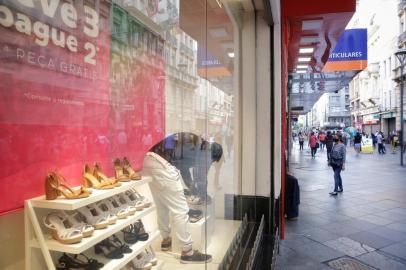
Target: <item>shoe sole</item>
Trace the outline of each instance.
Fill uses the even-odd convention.
[[[185,264],[202,264],[209,263],[213,260],[211,259],[207,259],[209,260],[201,261],[186,261],[180,260],[180,263]]]

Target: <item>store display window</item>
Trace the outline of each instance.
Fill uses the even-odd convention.
[[[189,269],[185,265],[196,264],[193,269],[230,269],[239,247],[244,246],[243,235],[247,226],[245,217],[250,210],[238,198],[241,192],[240,109],[238,102],[241,87],[238,83],[240,57],[237,20],[238,8],[233,1],[139,0],[86,0],[74,1],[0,0],[0,140],[2,169],[0,175],[0,214],[6,216],[11,212],[24,210],[26,257],[26,269]]]

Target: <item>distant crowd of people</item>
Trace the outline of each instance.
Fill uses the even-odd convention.
[[[325,131],[317,129],[307,132],[300,132],[293,138],[297,137],[300,151],[303,151],[306,140],[311,151],[311,158],[315,160],[316,154],[318,149],[322,150],[326,149],[326,154],[328,165],[333,169],[334,175],[334,189],[329,195],[336,195],[341,192],[343,192],[343,187],[341,175],[341,172],[345,170],[346,152],[347,145],[353,146],[358,156],[359,152],[373,153],[377,147],[379,155],[386,155],[386,143],[390,143],[392,149],[392,153],[396,153],[401,136],[399,131],[394,130],[389,133],[388,138],[385,138],[384,134],[381,130],[370,134],[356,130],[353,132],[349,132],[337,130],[329,130]],[[405,152],[405,146],[403,150]]]
[[[311,151],[311,157],[315,158],[318,149],[322,150],[327,149],[327,158],[333,145],[334,137],[341,136],[343,140],[343,144],[346,146],[353,146],[357,154],[362,151],[362,147],[367,145],[369,140],[372,144],[373,149],[377,149],[379,154],[386,154],[386,144],[390,144],[393,155],[398,151],[399,142],[401,137],[399,131],[394,130],[390,132],[387,139],[382,131],[378,131],[369,134],[365,132],[357,131],[351,133],[338,130],[330,130],[324,131],[317,129],[309,132],[304,131],[294,135],[294,140],[296,136],[298,138],[300,151],[304,150],[304,144],[306,140]],[[406,144],[404,144],[403,151],[406,151]]]

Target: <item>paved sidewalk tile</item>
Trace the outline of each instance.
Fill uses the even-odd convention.
[[[304,254],[309,257],[310,257],[319,262],[323,262],[326,261],[343,256],[344,256],[344,253],[334,249],[322,244],[314,242],[314,243],[298,247],[294,247],[294,250],[299,253]]]
[[[370,252],[374,251],[375,249],[365,244],[358,242],[346,237],[342,237],[337,239],[328,241],[323,244],[352,257],[354,257]]]
[[[398,231],[391,229],[386,226],[382,226],[374,228],[373,228],[367,231],[393,241],[399,242],[405,240],[406,240],[406,233]]]
[[[325,241],[336,239],[340,237],[340,236],[336,234],[326,230],[320,228],[317,228],[307,231],[304,232],[304,236],[313,240],[320,243],[327,242]]]
[[[348,236],[350,238],[361,243],[367,244],[367,245],[377,249],[385,247],[393,244],[397,242],[393,241],[380,236],[372,233],[370,232],[363,231],[358,233],[352,234]]]
[[[377,251],[369,253],[365,254],[364,254],[357,257],[357,259],[369,265],[378,269],[387,270],[402,270],[406,269],[406,264],[404,264],[400,262],[382,254],[378,251]]]
[[[401,243],[397,243],[397,244],[392,245],[381,249],[383,252],[391,254],[395,256],[403,259],[406,260],[406,244]]]

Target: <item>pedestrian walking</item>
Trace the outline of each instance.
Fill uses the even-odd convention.
[[[325,145],[326,143],[325,144],[326,134],[323,132],[322,131],[319,135],[319,139],[318,137],[320,144],[320,150],[324,150]]]
[[[361,135],[358,131],[354,137],[354,148],[358,156],[359,152],[360,154],[361,148],[362,137]]]
[[[383,134],[384,133],[380,132],[376,135],[376,141],[378,145],[378,154],[385,154],[385,151],[383,138]]]
[[[330,160],[330,154],[334,143],[334,139],[332,134],[331,131],[327,131],[326,139],[325,139],[327,154],[327,162],[331,161]]]
[[[375,134],[371,132],[371,136],[374,150],[376,148],[377,140],[376,136],[378,132],[375,133]]]
[[[398,142],[399,140],[398,132],[396,130],[393,130],[392,134],[391,132],[391,142],[392,150],[392,154],[396,154]]]
[[[341,171],[345,170],[346,152],[346,147],[345,147],[343,139],[341,135],[338,135],[335,139],[335,143],[331,151],[330,160],[330,165],[332,168],[334,172],[334,190],[329,194],[332,195],[337,195],[338,192],[343,192],[343,188],[341,175]]]
[[[309,140],[309,146],[311,149],[311,154],[312,158],[316,158],[315,157],[317,150],[317,149],[319,145],[317,137],[314,132],[311,132],[311,134]]]
[[[304,134],[301,132],[299,132],[298,140],[299,140],[300,151],[304,150],[303,149],[304,142],[305,138]]]

